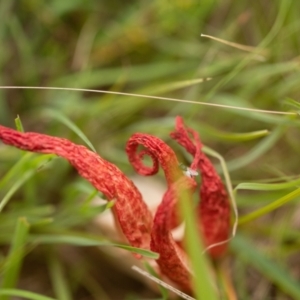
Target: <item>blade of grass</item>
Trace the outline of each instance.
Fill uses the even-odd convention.
[[[28,203],[30,206],[30,204],[33,205],[38,202],[36,200],[35,187],[35,182],[34,184],[33,180],[27,180],[24,185],[24,202]],[[15,117],[15,124],[18,131],[23,132],[24,132],[24,128],[21,120],[18,114],[16,119]],[[22,154],[22,156],[26,156],[26,152]]]
[[[220,162],[224,176],[226,184],[227,191],[228,191],[234,215],[233,226],[232,233],[232,237],[234,237],[236,233],[238,222],[238,211],[235,198],[235,195],[232,188],[232,183],[230,177],[230,176],[226,163],[224,159],[220,154],[206,146],[203,146],[203,152],[213,157],[217,158]],[[210,245],[213,246],[215,245]]]
[[[69,275],[72,281],[73,278],[72,284],[72,288],[73,286],[78,284],[82,284],[84,288],[90,295],[90,299],[112,300],[111,299],[107,294],[107,293],[103,288],[99,282],[98,278],[93,275],[90,271],[93,268],[94,262],[92,261],[89,262],[85,260],[81,260],[80,263],[72,264],[68,270],[68,277]]]
[[[71,294],[72,295],[69,284],[62,266],[57,256],[57,255],[52,247],[51,246],[49,250],[48,248],[48,267],[50,272],[50,276],[52,284],[56,297],[61,300],[71,300],[72,298]]]
[[[35,172],[34,170],[30,170],[20,176],[19,178],[12,186],[2,199],[0,203],[0,212],[1,212],[10,199],[19,188],[36,173]]]
[[[83,200],[82,205],[82,209],[85,209],[90,206],[92,201],[99,193],[99,191],[95,189],[86,197],[87,198]],[[114,204],[115,203],[111,203],[111,206],[108,206],[104,209],[107,209],[113,206]],[[111,202],[107,202],[108,205]]]
[[[268,34],[260,44],[256,47],[256,51],[259,51],[265,48],[274,38],[278,33],[281,28],[291,6],[292,1],[290,0],[285,1],[281,1],[279,11],[276,19],[271,29]],[[256,55],[255,53],[251,53],[245,58],[227,75],[222,78],[211,90],[211,91],[204,96],[204,101],[207,101],[213,97],[220,88],[224,86],[240,73]]]
[[[232,115],[234,115],[251,120],[252,120],[256,123],[257,122],[261,122],[272,125],[272,126],[277,125],[284,123],[288,123],[286,118],[281,118],[283,117],[278,115],[264,114],[254,112],[250,114],[245,110],[237,110],[233,109],[229,111]],[[253,105],[246,101],[243,97],[234,95],[222,94],[223,95],[218,95],[216,98],[216,102],[224,105],[233,106],[237,103],[239,103],[239,106],[242,107],[249,109],[253,108]],[[295,112],[294,111],[292,117],[297,118],[297,113]]]
[[[108,85],[113,85],[120,78],[124,78],[127,83],[132,82],[140,82],[147,81],[155,79],[156,80],[177,74],[178,72],[188,70],[195,67],[194,63],[188,62],[176,62],[172,61],[169,61],[139,65],[134,65],[127,68],[114,67],[108,68],[102,68],[99,70],[90,70],[74,73],[70,75],[56,79],[52,82],[54,85],[61,86],[71,86],[75,84],[82,87],[88,87]]]
[[[264,154],[275,145],[275,144],[283,134],[285,132],[286,128],[285,126],[278,126],[272,133],[261,141],[246,154],[245,154],[241,157],[232,160],[228,162],[227,163],[228,170],[231,171],[237,170],[244,167],[248,165],[260,157]]]
[[[23,27],[21,22],[16,13],[9,19],[8,28],[10,31],[12,37],[16,46],[19,50],[18,52],[20,56],[19,59],[20,68],[23,73],[26,73],[27,79],[37,79],[37,69],[32,67],[35,61],[35,57],[33,53],[33,42],[28,37],[26,32]]]
[[[56,210],[54,205],[43,205],[41,204],[40,206],[32,207],[23,207],[17,210],[15,210],[7,211],[6,214],[0,215],[1,218],[5,218],[14,219],[25,215],[28,216],[38,217],[37,218],[48,216],[53,214]]]
[[[211,78],[197,78],[199,79],[187,80],[186,80],[174,82],[163,84],[161,84],[155,88],[151,92],[151,94],[159,94],[168,92],[173,91],[177,89],[185,88],[189,86],[205,82],[211,80]]]
[[[276,209],[291,201],[300,196],[300,188],[298,188],[290,193],[276,200],[268,205],[265,206],[259,209],[244,216],[239,218],[238,224],[241,225],[254,220],[255,219],[260,217],[271,212]]]
[[[23,290],[17,289],[0,289],[0,295],[3,296],[13,296],[20,297],[25,299],[36,300],[56,300],[56,299],[48,297],[35,293]],[[3,299],[2,297],[1,299]]]
[[[234,133],[221,131],[209,126],[206,124],[202,123],[199,127],[203,130],[207,131],[207,133],[223,140],[235,142],[241,142],[248,141],[264,137],[270,133],[269,130],[260,130],[251,132],[241,133]]]
[[[271,184],[265,183],[241,183],[236,186],[234,190],[235,194],[238,190],[246,190],[265,191],[270,191],[287,189],[292,188],[299,185],[300,183],[300,179],[296,179],[288,182],[282,183],[275,183]]]
[[[95,152],[96,152],[96,150],[92,144],[86,136],[81,130],[79,127],[63,114],[56,110],[49,109],[45,109],[44,112],[47,116],[49,116],[54,119],[61,122],[61,123],[65,125],[70,129],[79,137],[85,142],[87,146]]]
[[[272,282],[278,286],[281,290],[287,294],[293,299],[300,299],[300,287],[297,281],[284,269],[274,261],[270,260],[267,256],[256,250],[257,248],[244,237],[238,234],[234,240],[232,240],[231,247],[232,251],[236,254],[239,259],[252,266],[263,274],[267,278]]]
[[[30,241],[34,243],[47,244],[67,244],[79,246],[112,246],[120,248],[132,252],[137,253],[149,258],[156,259],[158,258],[158,254],[154,252],[147,250],[130,246],[123,244],[111,242],[105,239],[98,236],[86,235],[81,234],[77,234],[71,233],[73,234],[44,234],[30,235]]]
[[[237,297],[235,289],[231,280],[232,276],[228,270],[228,266],[224,262],[218,261],[215,265],[216,269],[216,273],[218,280],[219,283],[220,281],[220,287],[221,291],[220,293],[221,297],[230,300],[237,300]]]
[[[80,225],[85,223],[88,221],[93,219],[98,216],[106,210],[109,209],[114,202],[110,201],[106,203],[101,205],[86,206],[88,205],[83,206],[79,205],[80,206],[74,206],[73,202],[65,206],[59,210],[55,216],[54,223],[55,221],[54,227],[59,230],[62,228],[68,228]]]
[[[23,126],[20,118],[18,114],[17,118],[15,118],[15,124],[18,131],[23,132],[24,132],[24,128]]]
[[[185,221],[186,230],[185,233],[185,241],[186,249],[190,259],[192,268],[194,273],[193,279],[193,283],[195,295],[198,300],[217,300],[218,298],[212,282],[212,278],[210,274],[211,267],[206,255],[203,252],[203,247],[202,242],[199,237],[199,234],[197,229],[196,220],[194,209],[188,200],[189,198],[185,193],[179,202],[180,211]]]
[[[299,110],[300,108],[300,103],[290,98],[288,98],[284,100],[284,104],[289,106],[295,109]]]
[[[28,152],[27,152],[15,163],[13,167],[11,167],[9,171],[1,178],[0,183],[0,189],[1,189],[6,186],[11,179],[18,176],[24,167],[32,158],[33,154]]]
[[[15,287],[17,283],[22,262],[24,254],[24,251],[29,231],[30,226],[25,218],[19,218],[17,222],[15,231],[12,239],[12,243],[10,249],[5,265],[2,284],[1,285],[1,289],[9,289]],[[0,299],[5,300],[11,299],[7,296],[4,296]]]

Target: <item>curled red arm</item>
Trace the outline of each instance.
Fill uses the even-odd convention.
[[[202,147],[198,134],[192,129],[185,127],[185,126],[181,117],[176,117],[176,127],[175,131],[171,133],[171,137],[177,141],[181,145],[191,154],[194,156],[198,156],[199,159],[194,160],[192,167],[197,169],[201,172],[200,203],[198,207],[199,225],[206,247],[229,240],[230,232],[230,202],[225,188],[213,165],[201,150],[198,154],[198,149]],[[221,245],[211,248],[209,251],[212,257],[218,257],[223,255],[227,247],[227,243],[222,243]]]
[[[175,181],[182,176],[182,173],[178,166],[179,164],[175,154],[173,150],[164,142],[160,139],[152,135],[139,133],[136,133],[131,136],[126,145],[126,151],[130,162],[138,173],[145,176],[152,175],[157,173],[160,165],[164,171],[165,175],[168,185],[172,184]],[[149,155],[152,159],[153,165],[152,167],[148,167],[142,164],[142,159],[145,155]],[[138,153],[138,148],[141,144],[145,149]]]

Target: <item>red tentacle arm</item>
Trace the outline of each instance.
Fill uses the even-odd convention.
[[[200,190],[200,197],[201,201],[198,209],[200,230],[201,230],[206,247],[225,241],[230,237],[230,204],[228,196],[224,186],[214,167],[210,161],[202,151],[197,152],[202,146],[197,132],[189,128],[186,128],[181,117],[176,117],[176,127],[175,131],[171,133],[171,137],[177,141],[181,145],[191,154],[195,156],[199,155],[199,159],[194,159],[192,166],[192,168],[197,168],[201,172],[202,182]],[[227,247],[227,243],[225,243],[208,250],[212,257],[216,258],[223,255]]]
[[[173,150],[164,142],[160,139],[154,136],[147,134],[136,133],[131,136],[126,145],[126,151],[130,162],[138,173],[145,176],[152,175],[157,173],[160,165],[164,171],[165,175],[168,185],[172,184],[175,181],[182,176],[182,173],[178,166],[179,164],[175,154]],[[142,159],[145,155],[149,155],[152,159],[153,165],[152,167],[148,167],[142,164]],[[141,144],[145,149],[138,153],[138,148]]]
[[[184,176],[169,187],[163,198],[163,200],[158,209],[155,216],[151,236],[151,250],[161,254],[157,261],[162,273],[170,279],[186,292],[190,292],[192,289],[190,282],[191,274],[188,267],[188,261],[185,253],[174,240],[171,233],[172,219],[172,212],[184,191],[184,196],[191,196],[192,192],[194,192],[196,186],[196,182],[191,178]],[[192,200],[191,199],[183,199],[185,200]]]
[[[152,226],[152,216],[142,198],[141,194],[131,180],[128,179],[116,166],[100,157],[99,155],[89,150],[84,146],[75,144],[66,139],[51,136],[37,133],[22,133],[17,131],[0,125],[0,138],[4,143],[26,151],[49,154],[55,154],[69,161],[77,170],[81,177],[89,181],[93,186],[107,197],[108,201],[112,200],[116,200],[113,210],[116,217],[124,234],[132,246],[150,249],[150,234]]]

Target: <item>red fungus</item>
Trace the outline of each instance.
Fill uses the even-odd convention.
[[[142,198],[141,194],[131,180],[126,177],[116,166],[100,157],[99,155],[89,150],[84,146],[75,144],[66,139],[31,132],[23,133],[17,131],[0,125],[0,138],[4,143],[28,151],[49,154],[55,154],[68,160],[77,170],[80,175],[91,183],[94,187],[105,195],[108,201],[112,200],[116,200],[112,210],[117,219],[124,234],[132,246],[149,249],[150,245],[150,234],[152,226],[152,216]]]
[[[220,243],[221,244],[211,248],[209,250],[210,255],[214,258],[222,256],[226,249],[228,243],[221,243],[229,239],[230,233],[230,204],[228,195],[222,182],[214,167],[210,161],[202,151],[198,151],[199,146],[201,150],[202,145],[199,138],[198,133],[191,129],[185,127],[181,117],[176,117],[176,127],[175,131],[171,133],[171,137],[184,147],[188,152],[194,156],[199,156],[199,159],[194,160],[192,168],[196,167],[201,173],[200,202],[198,210],[200,231],[203,236],[205,246],[208,247]]]
[[[188,292],[192,291],[190,277],[192,276],[188,266],[188,260],[184,251],[174,240],[171,232],[172,226],[170,221],[172,213],[175,209],[180,197],[185,196],[185,201],[191,200],[191,195],[196,187],[196,183],[193,179],[186,176],[184,176],[170,186],[165,194],[161,203],[158,208],[154,218],[153,227],[151,235],[151,250],[161,254],[157,262],[163,274],[176,283],[185,291]]]
[[[136,133],[131,136],[126,145],[126,151],[130,162],[138,173],[145,176],[157,174],[159,167],[158,162],[164,171],[168,186],[175,182],[178,178],[182,176],[182,173],[178,167],[179,163],[175,154],[173,150],[164,142],[160,139],[152,135],[144,134],[140,133]],[[153,167],[148,167],[143,165],[141,160],[145,155],[149,155],[153,162]],[[138,153],[137,152],[139,144],[145,147],[145,149]]]
[[[112,210],[124,234],[132,246],[149,249],[157,252],[161,255],[157,261],[162,273],[186,291],[192,291],[190,280],[191,273],[188,266],[188,260],[184,251],[172,237],[171,230],[178,224],[177,209],[177,203],[183,193],[189,200],[196,187],[196,183],[192,176],[185,176],[179,167],[179,163],[173,150],[161,140],[155,136],[139,133],[133,134],[127,143],[126,150],[129,160],[137,172],[142,175],[152,175],[158,172],[159,163],[164,171],[167,183],[167,190],[153,220],[152,216],[145,204],[140,193],[132,181],[125,176],[116,166],[102,158],[97,154],[80,145],[75,144],[66,139],[35,133],[23,133],[0,125],[0,139],[7,144],[28,151],[40,153],[55,154],[66,159],[77,169],[78,173],[106,196],[108,201],[116,200]],[[207,247],[227,240],[230,233],[230,208],[227,194],[222,182],[211,163],[201,150],[202,146],[198,134],[193,130],[184,126],[182,118],[176,117],[176,130],[170,135],[194,157],[190,170],[200,170],[202,177],[200,195],[201,201],[198,208],[199,220],[199,229]],[[221,256],[226,248],[226,243],[209,249],[209,253],[215,258]],[[149,167],[142,164],[142,160],[145,155],[149,155],[154,165]],[[138,149],[140,145],[145,148],[138,154]]]
[[[188,267],[188,261],[184,251],[173,239],[171,231],[179,223],[179,219],[177,209],[177,204],[179,199],[183,193],[191,196],[196,187],[196,182],[191,178],[185,176],[179,167],[179,163],[173,150],[161,140],[154,136],[137,133],[131,137],[127,143],[126,150],[130,161],[138,173],[145,175],[151,175],[157,173],[158,169],[158,162],[160,163],[164,171],[168,186],[162,201],[157,210],[154,220],[151,235],[151,250],[161,254],[157,261],[162,273],[183,289],[188,292],[192,291],[190,278],[191,274]],[[152,158],[153,162],[153,168],[146,167],[142,164],[141,159],[146,154]],[[137,154],[138,146],[143,145],[146,149]]]

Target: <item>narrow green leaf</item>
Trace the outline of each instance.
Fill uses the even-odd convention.
[[[70,129],[79,137],[85,142],[87,146],[95,152],[96,152],[96,150],[92,144],[86,136],[76,124],[74,123],[63,114],[56,110],[49,109],[45,109],[47,110],[44,110],[44,113],[54,119],[55,119],[65,125]]]
[[[91,205],[92,200],[99,194],[99,191],[95,189],[93,189],[85,200],[83,201],[82,206],[84,208],[85,208]],[[107,209],[106,207],[104,210]],[[109,201],[108,203],[110,203]]]
[[[300,196],[300,188],[299,188],[288,194],[265,206],[240,218],[239,219],[238,223],[239,225],[244,224],[264,215],[269,213],[278,208],[291,201]]]
[[[247,119],[253,120],[255,122],[261,122],[274,125],[278,125],[286,122],[287,118],[277,115],[259,113],[255,112],[249,113],[249,111],[247,111],[232,109],[230,113],[239,117],[243,117]],[[235,106],[238,102],[240,106],[248,108],[252,109],[256,108],[254,107],[242,98],[240,96],[236,96],[224,94],[218,96],[218,103],[220,103],[226,105]],[[247,74],[247,78],[252,77]],[[294,115],[297,116],[297,114]]]
[[[231,171],[239,169],[251,163],[260,157],[273,147],[274,145],[279,139],[283,134],[285,130],[285,126],[278,126],[273,132],[261,141],[250,151],[246,154],[241,157],[228,162],[227,163],[228,169]]]
[[[24,169],[26,164],[31,160],[34,154],[28,152],[20,158],[14,165],[15,166],[11,167],[9,171],[1,178],[0,183],[0,189],[7,185],[10,180],[15,177],[19,177],[20,172]]]
[[[126,78],[126,82],[141,82],[146,81],[148,82],[153,79],[157,80],[162,78],[166,78],[185,70],[189,70],[195,68],[194,62],[174,62],[169,60],[169,61],[139,65],[135,65],[128,69],[124,70],[120,67],[110,68],[102,68],[99,70],[88,70],[84,72],[82,71],[56,79],[50,84],[54,86],[82,87],[82,88],[115,84],[116,80],[120,78]]]
[[[17,283],[21,266],[22,260],[24,255],[24,251],[28,235],[29,229],[29,224],[25,218],[21,218],[17,221],[16,228],[14,234],[12,238],[12,242],[8,256],[6,261],[4,270],[3,279],[1,286],[2,289],[7,289],[15,287]],[[4,297],[0,298],[3,300],[9,299],[9,297]]]
[[[3,296],[9,296],[20,297],[25,299],[36,300],[56,300],[56,299],[48,297],[35,293],[23,290],[17,289],[0,289],[0,295]],[[0,298],[3,299],[5,298]]]
[[[20,176],[20,177],[13,185],[2,199],[0,203],[0,212],[2,211],[4,207],[8,202],[14,193],[28,180],[35,174],[35,172],[34,170],[30,170],[28,171]]]
[[[1,178],[0,183],[0,189],[8,185],[9,181],[14,180],[15,182],[17,178],[20,178],[20,174],[23,174],[31,168],[36,170],[40,170],[46,166],[53,158],[56,158],[56,155],[51,154],[47,154],[39,155],[28,152],[21,156],[21,157],[7,173]]]
[[[17,118],[15,118],[15,124],[18,131],[23,132],[24,132],[24,128],[23,126],[20,118],[18,114]]]
[[[217,158],[220,162],[221,167],[224,175],[227,191],[228,191],[232,209],[233,211],[233,215],[234,219],[233,221],[232,236],[235,236],[237,228],[238,222],[238,211],[234,192],[232,188],[232,184],[229,172],[227,166],[227,165],[223,157],[218,153],[212,149],[206,146],[203,147],[203,152],[213,157]]]
[[[288,98],[284,100],[284,104],[289,105],[289,106],[294,108],[296,109],[300,109],[300,103],[290,98]],[[299,110],[298,113],[299,115]]]
[[[179,81],[163,84],[158,85],[160,86],[152,87],[151,93],[152,95],[157,94],[165,93],[168,92],[173,91],[177,89],[185,88],[193,85],[205,82],[211,80],[211,78],[197,78],[199,79],[185,80]]]
[[[198,226],[196,224],[196,218],[194,210],[191,203],[190,203],[188,195],[183,194],[179,202],[180,210],[185,221],[186,228],[185,235],[185,242],[187,251],[189,255],[194,274],[193,279],[193,283],[195,294],[198,300],[208,300],[206,299],[214,300],[218,299],[211,276],[209,276],[211,267],[208,260],[207,256],[203,252],[204,248],[203,247],[202,242],[199,238]]]
[[[149,258],[156,259],[159,257],[157,253],[147,250],[133,247],[128,245],[111,242],[103,238],[97,236],[97,237],[89,235],[77,234],[41,234],[39,235],[30,235],[30,241],[34,243],[49,244],[69,244],[79,246],[111,246],[121,248],[127,250],[131,252],[137,253]]]
[[[260,130],[251,132],[239,133],[234,133],[218,130],[212,127],[202,123],[201,125],[201,129],[206,131],[208,135],[209,134],[223,140],[235,142],[241,142],[248,141],[264,137],[270,133],[269,130]]]
[[[71,300],[72,298],[70,288],[62,266],[58,258],[56,253],[54,252],[52,248],[50,248],[48,252],[48,264],[50,272],[50,275],[52,283],[55,293],[56,297],[61,300]]]
[[[234,192],[237,192],[239,190],[246,190],[265,191],[271,191],[287,189],[292,188],[299,185],[300,183],[300,178],[292,181],[281,183],[267,184],[269,183],[241,183],[236,186],[234,190]]]
[[[235,239],[232,240],[231,244],[231,248],[240,259],[246,263],[252,266],[263,274],[267,278],[272,282],[278,286],[281,290],[287,294],[293,299],[300,299],[300,286],[298,282],[294,279],[293,279],[289,273],[274,261],[269,258],[257,250],[256,246],[248,241],[247,239],[239,235],[237,235]]]

